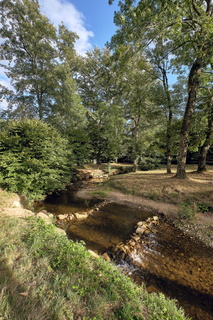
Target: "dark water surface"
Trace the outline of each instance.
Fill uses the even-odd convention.
[[[148,291],[153,292],[153,291],[162,292],[172,298],[177,299],[179,303],[185,310],[187,315],[194,320],[213,320],[213,250],[205,247],[201,244],[186,236],[178,229],[165,223],[160,223],[155,234],[150,235],[149,240],[144,250],[133,258],[133,265],[123,262],[126,269],[130,271],[132,277],[139,285],[142,281],[146,283]],[[99,210],[90,215],[85,219],[72,221],[67,230],[69,238],[75,240],[83,240],[86,244],[87,248],[101,253],[112,250],[114,246],[121,242],[125,242],[133,232],[138,221],[146,220],[151,214],[138,209],[112,203],[108,203]],[[72,189],[57,195],[49,196],[44,206],[47,211],[56,214],[68,214],[85,212],[99,201],[94,201],[78,199]],[[134,267],[134,258],[136,262],[137,267]]]

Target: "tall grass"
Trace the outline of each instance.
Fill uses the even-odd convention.
[[[7,217],[1,217],[0,246],[1,255],[0,260],[0,320],[108,320],[112,319],[129,320],[186,320],[182,310],[178,309],[173,301],[166,299],[163,295],[149,294],[143,288],[132,283],[130,279],[123,274],[115,267],[102,259],[92,258],[81,242],[75,243],[62,236],[58,235],[54,226],[45,224],[43,220],[33,217],[26,219],[18,219]]]

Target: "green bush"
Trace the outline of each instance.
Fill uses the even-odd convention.
[[[0,134],[0,186],[8,190],[27,196],[28,199],[41,199],[47,193],[63,188],[66,183],[70,181],[71,169],[71,154],[68,148],[68,143],[53,127],[38,120],[31,120],[28,119],[19,121],[16,120],[9,121]]]

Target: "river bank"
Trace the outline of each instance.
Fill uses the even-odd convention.
[[[76,192],[76,196],[84,201],[105,199],[107,203],[112,203],[127,206],[136,210],[143,210],[159,216],[161,222],[157,232],[162,240],[162,234],[166,234],[164,231],[167,223],[170,230],[176,226],[169,238],[167,247],[171,247],[171,252],[168,254],[169,260],[165,260],[165,251],[161,253],[158,249],[163,246],[153,245],[153,236],[140,247],[145,247],[150,249],[136,252],[136,256],[143,260],[142,267],[145,274],[144,280],[148,279],[151,273],[151,280],[147,284],[150,292],[157,287],[162,291],[170,283],[180,286],[187,286],[188,283],[190,288],[198,292],[202,300],[206,300],[205,294],[210,295],[207,300],[211,299],[211,290],[209,289],[211,285],[211,259],[213,258],[208,256],[209,252],[207,248],[212,247],[212,238],[211,234],[212,220],[212,211],[197,212],[198,204],[202,204],[204,208],[211,208],[211,173],[205,176],[204,174],[197,185],[198,176],[186,180],[182,182],[178,181],[171,176],[156,172],[149,173],[132,173],[114,176],[109,180],[99,183],[95,182],[91,188],[91,182],[80,182],[81,188]],[[9,206],[5,206],[1,213],[6,215],[27,216],[32,215],[32,212],[23,208],[18,200],[17,196],[15,196]],[[174,258],[171,259],[176,240],[180,239],[183,243],[187,244],[175,251]],[[190,216],[184,216],[180,210],[190,209]],[[177,262],[180,257],[179,265],[183,264],[180,270],[176,268]],[[46,220],[47,214],[40,213],[40,215]],[[195,316],[193,319],[202,319],[203,311],[200,317]],[[159,265],[159,254],[163,255]],[[198,249],[194,253],[193,245]],[[198,257],[195,264],[194,255]],[[192,291],[189,291],[189,296],[192,297]],[[170,296],[173,295],[169,292],[164,292]],[[92,220],[97,219],[96,213]],[[163,278],[168,279],[162,284]],[[200,309],[195,311],[198,316]],[[153,274],[156,279],[153,284]],[[210,314],[205,314],[206,320]],[[94,225],[91,226],[94,234]],[[170,190],[176,191],[175,195]],[[82,229],[84,236],[86,231]],[[198,193],[198,186],[201,187]],[[188,259],[192,254],[193,258]],[[184,202],[184,207],[180,207]],[[79,188],[79,182],[76,187]],[[210,277],[210,280],[204,281]],[[180,251],[180,255],[176,253]],[[155,191],[153,194],[153,187]],[[182,191],[180,194],[180,187]]]
[[[113,202],[130,206],[152,212],[159,215],[171,224],[173,224],[186,234],[195,238],[200,241],[205,245],[209,247],[213,247],[213,170],[212,166],[208,166],[208,172],[201,174],[195,172],[195,166],[187,166],[187,179],[177,179],[174,177],[175,167],[172,174],[165,174],[165,169],[161,169],[144,172],[131,173],[113,176],[108,180],[92,186],[87,181],[77,193],[78,197],[83,199],[101,198]]]
[[[157,215],[161,220],[155,232],[148,236],[135,241],[138,235],[136,234],[118,248],[119,254],[129,265],[125,266],[128,272],[133,264],[140,270],[133,275],[137,283],[145,282],[149,292],[161,292],[177,299],[192,318],[197,320],[212,319],[213,315],[212,305],[213,301],[212,287],[213,243],[213,224],[212,199],[213,191],[212,178],[212,171],[201,175],[193,172],[188,174],[189,178],[183,181],[175,179],[173,175],[168,176],[159,171],[150,173],[130,173],[126,175],[114,176],[108,181],[92,187],[87,186],[77,192],[77,197],[90,199],[102,195],[108,202],[125,205]]]
[[[67,320],[87,320],[92,319],[109,320],[127,320],[131,319],[140,320],[159,320],[163,318],[167,320],[186,320],[183,311],[178,309],[174,301],[166,298],[162,295],[148,294],[143,286],[136,285],[113,265],[102,259],[93,258],[81,242],[72,242],[65,237],[57,234],[57,229],[51,222],[51,216],[45,214],[49,221],[44,222],[44,219],[37,219],[34,213],[23,208],[18,196],[4,191],[0,189],[0,218],[1,222],[0,239],[0,296],[1,300],[0,309],[0,318],[7,320],[50,320],[54,319]]]

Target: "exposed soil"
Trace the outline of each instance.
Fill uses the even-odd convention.
[[[32,211],[25,209],[22,203],[21,197],[16,194],[10,193],[5,192],[4,190],[0,189],[0,212],[1,216],[6,215],[6,216],[25,217],[32,215],[34,215],[34,213]]]

